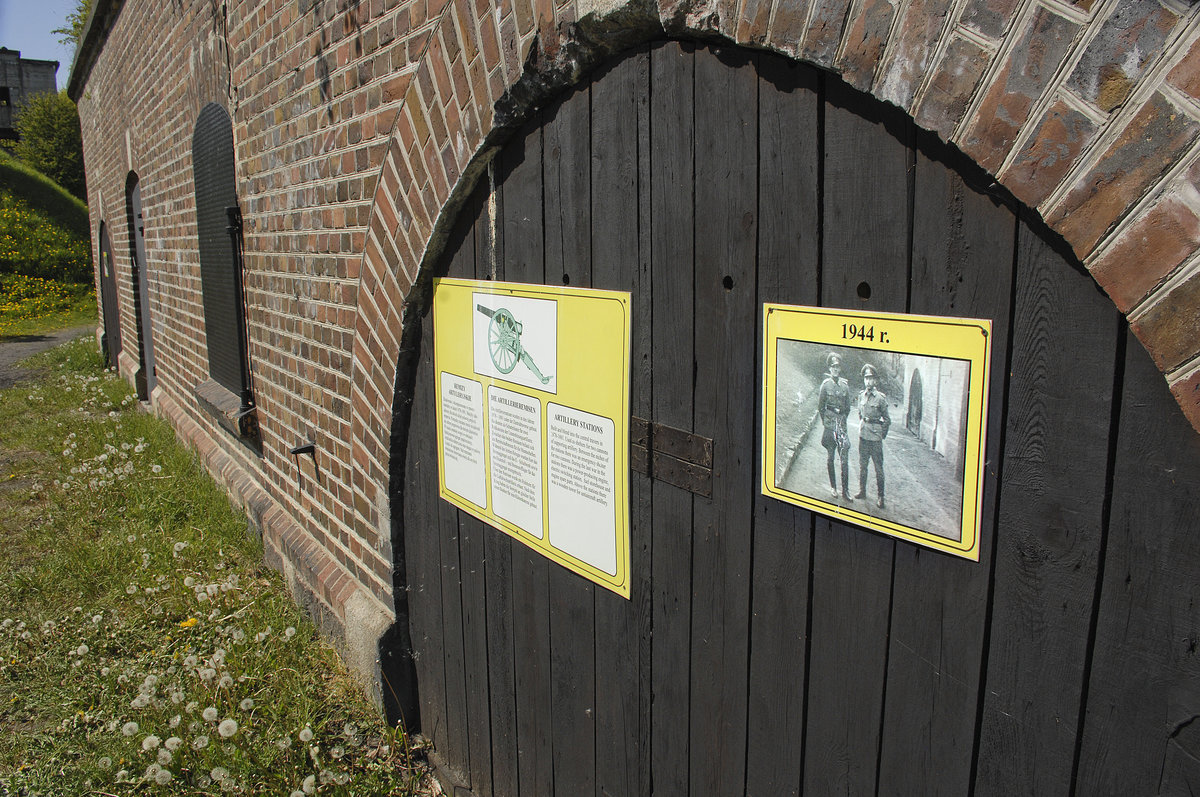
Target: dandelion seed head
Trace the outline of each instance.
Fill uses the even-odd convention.
[[[231,718],[227,718],[220,723],[218,727],[218,732],[222,738],[228,738],[233,736],[238,730],[238,725],[236,721]]]
[[[205,735],[195,737],[191,744],[193,750],[201,750],[208,746],[209,742],[209,737]]]
[[[143,739],[141,746],[144,751],[149,751],[155,749],[161,744],[161,739],[152,733]]]
[[[157,755],[157,759],[158,763],[164,766],[169,765],[172,759],[172,753],[168,750],[164,748],[159,748]]]
[[[218,716],[218,713],[215,707],[210,706],[204,709],[202,716],[204,720],[211,722],[216,720]]]
[[[111,768],[112,764],[112,758],[105,756],[98,759],[97,764],[99,768],[103,770],[107,770]]]
[[[253,709],[255,704],[253,698],[245,698],[240,702],[239,706],[242,711],[249,711]]]
[[[299,732],[299,739],[303,742],[309,742],[313,737],[313,732],[311,728],[307,726]]]
[[[174,751],[178,749],[182,744],[182,738],[173,735],[164,742],[164,746],[167,750]]]
[[[220,679],[218,683],[221,688],[228,688],[232,686],[233,680],[231,676],[225,673]]]
[[[183,582],[186,587],[193,587],[195,583],[195,579],[191,576],[186,576]]]
[[[159,785],[167,785],[173,778],[173,773],[169,770],[164,768],[157,772],[154,778],[155,783]]]
[[[146,769],[144,773],[145,780],[153,780],[161,770],[161,765],[152,762]]]
[[[131,721],[125,723],[122,727],[122,734],[127,737],[132,736],[138,732],[138,723]]]
[[[229,771],[222,767],[213,767],[209,774],[212,780],[218,783],[226,779],[229,775]]]

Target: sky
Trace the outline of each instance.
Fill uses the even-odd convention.
[[[51,32],[54,28],[63,27],[67,16],[76,7],[76,0],[0,0],[0,46],[21,51],[21,58],[27,58],[58,61],[57,84],[60,89],[65,87],[71,66],[72,50],[60,44],[57,35]]]

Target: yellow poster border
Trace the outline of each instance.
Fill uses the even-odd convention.
[[[628,599],[630,595],[629,446],[631,331],[631,293],[575,287],[450,278],[433,280],[434,367],[439,497],[583,577]],[[614,425],[613,466],[616,560],[615,573],[610,573],[551,544],[547,412],[550,404],[561,405],[608,420]],[[602,368],[604,374],[584,374],[573,380],[570,372],[555,374],[557,391],[553,393],[475,371],[471,364],[470,344],[464,349],[463,336],[472,341],[472,324],[462,316],[462,307],[453,307],[445,300],[447,295],[460,293],[588,303],[599,302],[614,312],[600,313],[618,319],[606,329],[580,329],[579,312],[557,312],[558,359],[554,367],[568,363],[579,369]],[[492,480],[489,446],[491,431],[486,409],[489,390],[494,386],[539,401],[541,437],[542,538],[496,514],[491,506]],[[480,383],[483,400],[483,459],[486,506],[480,506],[446,487],[441,382],[444,373]],[[573,304],[576,311],[584,305]]]
[[[761,453],[761,491],[766,496],[973,561],[979,561],[980,534],[983,488],[992,329],[991,320],[859,311],[766,303],[763,309],[763,364]],[[885,354],[897,354],[965,361],[969,363],[966,420],[963,431],[964,469],[960,539],[954,540],[919,527],[891,520],[776,485],[777,439],[778,344],[781,340]],[[858,336],[870,328],[871,340]]]

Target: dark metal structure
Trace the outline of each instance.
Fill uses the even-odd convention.
[[[1200,443],[1116,309],[1033,214],[1002,194],[966,159],[916,130],[910,119],[822,73],[766,54],[665,42],[627,54],[540,114],[497,155],[494,186],[481,185],[464,208],[441,267],[448,275],[629,290],[633,298],[632,414],[712,442],[710,496],[637,472],[631,473],[632,600],[602,590],[438,499],[431,318],[417,318],[397,400],[393,479],[424,730],[450,776],[475,795],[1175,794],[1200,787],[1200,546]],[[766,499],[758,490],[762,302],[991,318],[995,333],[980,563],[954,558]]]
[[[111,366],[116,367],[121,349],[121,339],[115,267],[113,261],[111,239],[106,225],[102,221],[98,234],[100,262],[99,266],[101,310],[103,317],[103,343],[106,362]]]
[[[147,401],[156,385],[154,350],[149,298],[149,291],[145,237],[140,188],[137,176],[131,172],[127,185],[127,200],[128,228],[131,232],[131,261],[133,265],[133,278],[135,295],[136,319],[138,327],[139,353],[139,371],[136,379],[139,398]]]

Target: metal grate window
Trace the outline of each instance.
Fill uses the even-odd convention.
[[[226,111],[214,102],[202,108],[193,136],[193,165],[203,300],[210,375],[214,381],[240,397],[244,408],[251,404],[242,295],[241,231],[236,184],[232,122]]]

